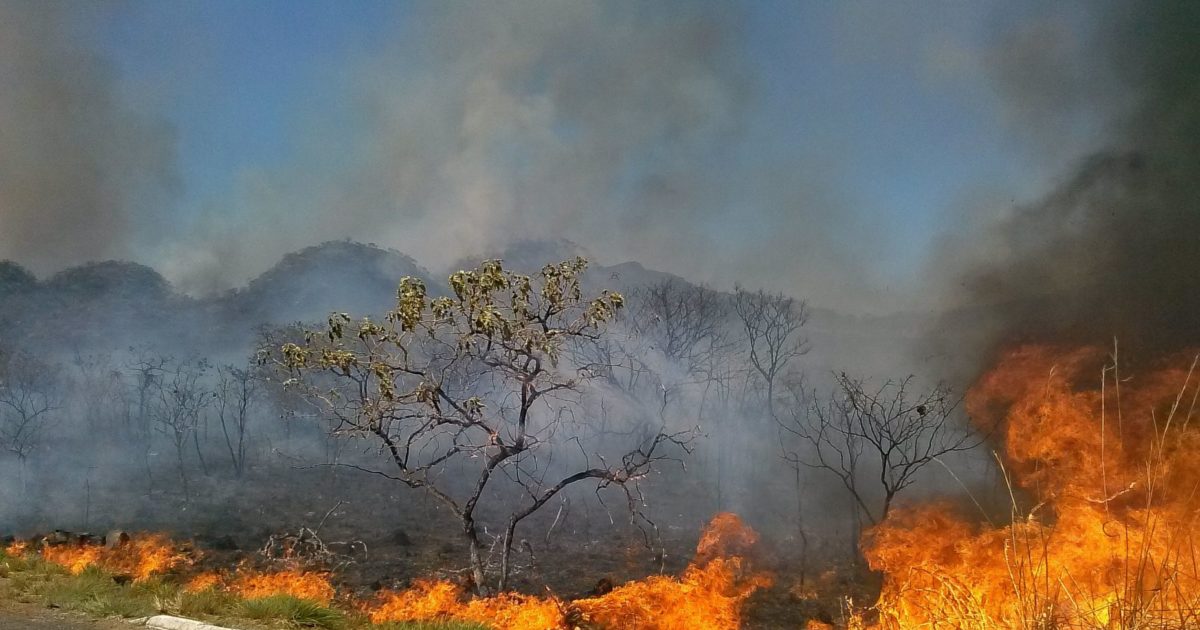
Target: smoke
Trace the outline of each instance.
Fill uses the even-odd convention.
[[[139,236],[150,227],[151,210],[158,210],[174,190],[173,133],[167,125],[126,105],[120,97],[115,69],[102,58],[89,51],[72,29],[73,21],[105,8],[97,5],[88,10],[58,2],[0,2],[0,258],[13,258],[39,272],[55,271],[64,265],[102,258],[127,256]]]
[[[833,302],[860,285],[852,239],[829,239],[831,224],[861,223],[837,189],[837,155],[805,156],[793,147],[767,155],[749,135],[760,87],[749,53],[745,11],[729,3],[498,2],[481,5],[419,4],[390,30],[389,44],[329,62],[328,91],[332,105],[296,123],[294,155],[287,163],[243,172],[233,198],[216,202],[188,241],[172,242],[161,256],[164,274],[185,290],[198,293],[240,284],[288,252],[327,239],[349,238],[398,248],[436,271],[464,256],[503,249],[526,239],[567,238],[583,245],[605,263],[635,259],[648,266],[730,286],[748,274],[812,298],[811,289]],[[763,237],[779,242],[779,247],[756,246]]]
[[[984,315],[970,324],[986,330],[988,346],[1030,340],[1102,343],[1115,337],[1147,354],[1200,344],[1200,298],[1195,275],[1200,262],[1200,114],[1200,7],[1187,3],[1135,3],[1111,7],[1085,50],[1090,73],[1114,78],[1105,93],[1094,93],[1100,106],[1129,98],[1135,105],[1115,120],[1105,148],[1088,156],[1042,199],[1017,208],[965,241],[947,245],[936,264],[954,270],[962,302],[983,306]],[[1033,103],[1026,111],[1033,125],[1059,129],[1072,123],[1064,112],[1080,106],[1090,91],[1051,78],[1060,74],[1035,63],[1019,74],[1007,63],[1000,65],[1001,84],[1012,98]],[[1015,50],[1005,59],[1050,60],[1059,68],[1062,56],[1036,54],[1048,44],[1045,37],[1025,38],[1026,51]]]
[[[213,218],[200,248],[223,242],[225,250],[190,276],[180,273],[184,287],[229,284],[229,274],[263,269],[284,252],[325,239],[348,237],[396,246],[433,267],[522,238],[603,231],[639,234],[643,243],[662,238],[667,230],[695,230],[697,215],[722,195],[700,160],[737,135],[749,88],[736,49],[739,19],[734,9],[713,4],[689,5],[501,2],[482,5],[422,4],[396,28],[394,43],[345,62],[332,82],[343,115],[301,122],[300,152],[288,167],[247,175],[235,202],[246,211]]]

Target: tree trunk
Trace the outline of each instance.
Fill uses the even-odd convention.
[[[507,589],[507,585],[510,568],[510,559],[516,524],[515,519],[510,519],[505,531],[502,543],[502,551],[500,571],[498,586],[498,591],[503,592]]]
[[[796,517],[796,527],[801,549],[799,583],[804,586],[806,576],[807,560],[807,551],[809,546],[809,542],[806,530],[804,526],[803,489],[800,467],[794,467],[797,516]]]
[[[483,595],[485,586],[485,579],[484,562],[480,543],[473,518],[466,515],[463,519],[464,532],[468,540],[469,544],[471,568],[472,572],[473,590],[476,594]]]

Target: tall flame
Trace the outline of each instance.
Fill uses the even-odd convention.
[[[1129,379],[1106,364],[1104,352],[1091,348],[1065,350],[1027,345],[1010,353],[968,392],[967,409],[976,422],[998,429],[1005,471],[1014,486],[1013,506],[1025,495],[1035,507],[1014,517],[1012,524],[977,526],[944,504],[900,509],[866,536],[865,554],[871,567],[886,574],[878,608],[880,624],[889,628],[1095,628],[1190,627],[1200,621],[1200,525],[1196,521],[1200,486],[1200,424],[1192,424],[1199,389],[1187,363]]]

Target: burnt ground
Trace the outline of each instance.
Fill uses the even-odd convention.
[[[164,531],[179,539],[191,539],[204,553],[203,568],[231,568],[242,562],[263,563],[259,550],[268,539],[310,527],[339,557],[334,570],[335,581],[342,593],[368,599],[379,588],[405,588],[416,578],[464,579],[468,553],[454,518],[429,497],[389,480],[353,472],[278,467],[253,471],[243,480],[198,477],[192,481],[194,496],[186,502],[164,482],[162,490],[126,488],[120,495],[93,495],[88,524],[91,530]],[[717,511],[716,505],[697,505],[704,488],[687,486],[690,480],[675,478],[648,485],[646,514],[657,526],[657,535],[648,525],[631,522],[623,493],[609,490],[599,501],[591,488],[572,494],[566,502],[552,503],[523,523],[517,537],[525,543],[513,552],[517,563],[511,586],[517,590],[541,595],[549,591],[568,599],[592,594],[601,581],[619,584],[658,573],[680,575],[692,557],[704,523]],[[748,562],[754,570],[771,573],[775,584],[753,595],[744,613],[747,628],[796,628],[809,619],[836,619],[843,596],[850,595],[859,603],[873,601],[872,578],[835,549],[848,549],[849,545],[810,534],[807,555],[789,530],[787,519],[765,515],[742,515],[762,535]],[[25,534],[62,527],[79,531],[79,524],[60,525],[47,521],[26,526]]]

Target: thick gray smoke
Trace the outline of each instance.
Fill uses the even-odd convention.
[[[214,219],[211,236],[175,256],[194,271],[164,270],[186,287],[207,288],[241,280],[273,263],[281,254],[327,238],[349,237],[392,245],[435,267],[489,248],[503,248],[510,240],[559,234],[620,233],[662,245],[665,230],[695,230],[697,215],[722,195],[698,161],[738,133],[747,87],[735,48],[739,20],[734,9],[702,4],[665,7],[654,4],[500,2],[466,5],[436,3],[414,6],[415,14],[394,28],[394,43],[347,62],[332,86],[353,120],[322,118],[297,130],[302,148],[291,165],[264,174],[237,196],[245,211],[232,213],[228,225]]]
[[[0,2],[0,259],[13,258],[41,273],[94,259],[128,256],[139,235],[152,228],[150,211],[159,210],[174,188],[174,137],[170,127],[127,106],[120,97],[114,67],[93,53],[71,28],[73,21],[105,9],[99,5],[85,7],[54,2]]]
[[[1115,337],[1138,353],[1155,353],[1200,344],[1200,292],[1195,271],[1200,268],[1200,79],[1200,6],[1190,3],[1132,3],[1111,9],[1088,52],[1090,72],[1115,78],[1108,94],[1135,100],[1131,113],[1119,119],[1106,149],[1090,155],[1051,192],[959,246],[940,263],[954,270],[969,302],[981,306],[982,317],[959,323],[985,330],[989,347],[1026,340],[1103,343]],[[1035,67],[1026,71],[1032,85],[1007,76],[1013,87],[1037,104],[1077,102]],[[1053,122],[1063,110],[1047,106],[1042,123]]]
[[[724,284],[760,279],[826,304],[847,298],[846,286],[859,287],[856,239],[829,239],[831,223],[854,223],[850,205],[832,191],[836,156],[766,156],[748,145],[747,132],[758,91],[741,9],[728,3],[612,3],[558,2],[431,3],[414,5],[402,24],[391,25],[389,44],[337,62],[338,77],[330,77],[328,90],[337,106],[301,123],[294,133],[298,150],[287,163],[247,174],[238,190],[202,221],[198,232],[166,254],[163,273],[186,291],[200,293],[242,283],[288,252],[323,240],[347,237],[397,248],[437,270],[463,256],[503,249],[518,240],[565,237],[589,247],[604,263],[634,259],[652,267]]]

